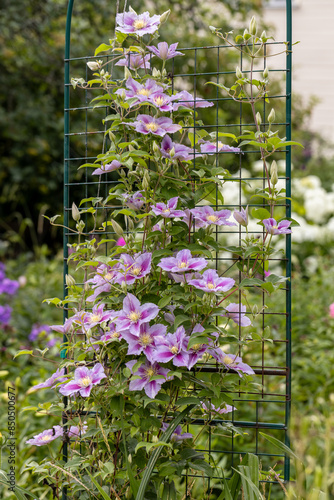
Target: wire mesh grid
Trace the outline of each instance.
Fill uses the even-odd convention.
[[[289,444],[288,430],[291,396],[290,387],[291,365],[291,305],[290,284],[289,280],[273,297],[249,288],[250,313],[258,311],[252,325],[258,334],[249,339],[239,326],[239,339],[242,343],[243,358],[255,370],[254,382],[247,391],[241,389],[238,374],[234,373],[233,382],[226,389],[236,409],[226,419],[212,418],[209,423],[198,417],[187,426],[195,436],[201,434],[197,448],[209,456],[212,463],[220,463],[226,472],[240,463],[240,457],[250,452],[260,456],[263,471],[274,467],[283,483],[289,480],[290,470],[289,459],[260,434],[264,433]],[[108,113],[108,107],[103,105],[94,106],[91,102],[101,91],[73,89],[70,80],[85,72],[85,81],[89,79],[87,64],[93,56],[71,58],[69,51],[71,8],[68,16],[67,51],[65,62],[65,123],[64,226],[71,227],[70,215],[72,202],[79,204],[81,199],[107,197],[111,186],[118,182],[116,174],[108,173],[95,180],[89,168],[77,170],[82,164],[95,161],[97,154],[109,147],[102,120]],[[255,126],[244,103],[236,102],[216,88],[205,85],[208,80],[226,84],[234,75],[234,69],[226,70],[223,61],[227,52],[233,50],[229,45],[219,44],[205,47],[189,47],[178,49],[185,53],[188,64],[186,70],[171,59],[169,69],[173,90],[192,89],[196,104],[198,98],[206,98],[215,104],[210,110],[196,110],[200,117],[205,115],[205,125],[199,126],[209,131],[233,133],[239,135]],[[233,174],[225,185],[220,196],[216,187],[214,210],[242,208],[247,202],[249,209],[266,207],[261,199],[248,199],[246,195],[257,187],[264,187],[266,180],[264,169],[249,167],[260,160],[260,152],[248,147],[240,154],[222,152],[215,154],[215,165],[222,165]],[[275,107],[278,119],[275,124],[289,140],[291,134],[290,119],[291,97],[291,55],[288,53],[283,67],[275,69],[277,76],[286,79],[285,92],[277,85],[277,91],[270,94],[270,107]],[[183,499],[200,498],[206,493],[211,500],[219,497],[220,490],[216,488],[215,478],[187,472],[182,476]],[[237,268],[238,256],[226,251],[215,253],[215,265],[220,274],[227,271],[239,283],[243,274]],[[233,228],[216,226],[215,241],[226,242],[226,246],[238,245],[245,235],[243,226]],[[274,158],[283,166],[279,176],[289,198],[291,191],[291,171],[290,148],[288,147]],[[270,258],[269,267],[279,266],[286,277],[291,275],[290,235],[285,235],[285,254]],[[89,239],[114,238],[115,234],[108,225],[102,235],[91,222],[87,213],[83,237]],[[71,263],[66,262],[69,255],[68,244],[75,244],[78,236],[70,231],[64,230],[64,274],[71,273]],[[263,477],[263,483],[273,483],[273,494],[276,500],[285,497],[277,476]],[[203,373],[223,373],[218,366],[202,362],[192,371],[195,378],[197,369]],[[286,41],[266,43],[265,50],[269,53],[285,51]],[[123,70],[110,63],[108,69],[116,79],[123,79]],[[264,99],[256,105],[263,117],[268,115],[268,104]],[[104,207],[97,207],[100,223],[108,221],[108,212]],[[222,430],[219,423],[230,421],[234,428],[229,436]],[[249,68],[240,51],[238,64],[242,72],[247,74]],[[278,205],[286,216],[290,217],[290,203],[288,199]],[[215,71],[207,70],[207,59],[216,61]],[[68,459],[71,444],[64,444],[64,460]],[[233,118],[226,122],[224,111],[227,105]],[[250,234],[263,234],[259,225],[251,230]],[[112,243],[104,243],[104,252],[107,256]],[[264,66],[256,68],[256,72],[264,72],[267,60],[264,56]],[[193,169],[200,162],[194,152]],[[260,129],[266,130],[269,123],[263,122]],[[108,204],[109,211],[121,207]],[[189,129],[195,136],[197,125]],[[99,56],[105,63],[110,56]],[[66,487],[62,498],[68,498]],[[192,391],[201,390],[194,384]],[[81,208],[89,208],[87,202]]]

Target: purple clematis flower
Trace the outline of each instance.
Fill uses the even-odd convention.
[[[50,328],[55,331],[56,331],[65,335],[68,334],[72,325],[73,320],[72,317],[71,318],[67,318],[64,323],[64,325],[51,325]]]
[[[167,42],[162,42],[158,44],[158,47],[152,46],[147,46],[148,49],[158,57],[163,60],[165,61],[169,59],[173,58],[179,55],[179,56],[183,56],[184,54],[180,52],[176,51],[178,44],[179,43],[170,44],[172,45],[168,46]]]
[[[247,326],[251,325],[251,320],[247,317],[245,316],[246,308],[247,307],[242,304],[232,303],[225,307],[225,308],[227,312],[225,315],[226,317],[230,318],[236,323],[241,326]]]
[[[212,102],[207,101],[202,98],[198,97],[194,98],[190,93],[185,90],[183,90],[173,96],[173,100],[177,100],[180,102],[175,103],[173,106],[173,111],[177,111],[179,107],[184,107],[193,109],[196,108],[203,108],[210,107],[214,105],[214,103]]]
[[[191,348],[187,351],[189,355],[188,366],[189,371],[195,364],[196,364],[198,360],[202,358],[203,354],[208,350],[209,346],[205,344],[198,343],[191,346]],[[202,332],[204,331],[204,329],[200,324],[196,324],[191,334]]]
[[[236,409],[235,407],[227,404],[225,404],[217,408],[211,403],[208,403],[208,407],[205,403],[202,402],[202,407],[206,414],[207,413],[212,413],[225,414],[230,413]]]
[[[129,330],[117,328],[116,324],[112,323],[109,327],[109,331],[107,331],[104,335],[100,337],[99,341],[103,342],[108,343],[112,341],[119,340],[123,338],[123,332]]]
[[[106,173],[111,172],[120,168],[122,164],[118,161],[117,160],[113,160],[111,163],[103,165],[100,166],[102,167],[95,169],[92,173],[92,175],[101,175]]]
[[[143,195],[140,191],[138,191],[132,194],[125,194],[127,193],[122,194],[123,197],[125,201],[125,205],[126,205],[131,209],[136,210],[140,210],[142,207],[145,201],[145,199]]]
[[[0,305],[0,326],[6,326],[8,325],[11,318],[11,316],[12,308],[8,305]]]
[[[27,392],[28,393],[34,392],[39,389],[46,388],[54,388],[58,383],[68,379],[69,377],[65,375],[65,368],[60,368],[62,369],[56,369],[58,370],[54,373],[44,382],[31,387]]]
[[[69,430],[68,431],[68,436],[71,438],[78,438],[82,436],[87,433],[88,426],[84,424],[86,424],[86,421],[85,421],[83,425],[74,426],[70,426]]]
[[[0,282],[0,295],[4,293],[8,294],[9,295],[14,295],[17,291],[20,285],[18,281],[12,280],[8,278],[4,277]]]
[[[222,143],[223,142],[217,141],[219,142],[205,142],[200,145],[201,152],[210,155],[210,154],[214,154],[220,152],[230,152],[237,153],[241,152],[240,148],[236,147],[232,147]]]
[[[190,210],[195,219],[197,227],[207,227],[210,225],[215,225],[220,226],[224,225],[231,226],[235,226],[236,224],[227,220],[231,214],[230,210],[223,210],[215,211],[209,206],[204,206]]]
[[[282,220],[278,224],[275,219],[271,218],[268,219],[265,219],[262,221],[264,226],[269,234],[273,235],[282,234],[287,234],[292,233],[292,230],[288,228],[291,224],[291,221],[286,220]]]
[[[174,365],[179,367],[184,366],[188,366],[189,360],[189,352],[187,351],[187,347],[190,337],[186,336],[186,334],[183,326],[179,326],[174,334],[168,333],[161,341],[159,345],[158,345],[154,354],[154,361],[162,363],[166,363],[172,360]]]
[[[248,207],[247,205],[246,210],[242,208],[241,207],[241,211],[239,211],[235,210],[233,214],[234,219],[241,225],[245,227],[247,227],[248,223]]]
[[[190,433],[183,433],[182,435],[182,429],[181,425],[178,425],[172,435],[170,439],[171,442],[178,442],[182,441],[186,439],[192,439],[193,437],[194,436]],[[164,433],[168,428],[170,424],[164,423],[162,423],[162,429]]]
[[[50,326],[46,325],[41,325],[37,323],[36,323],[32,325],[32,329],[29,335],[28,339],[31,341],[36,341],[38,337],[41,337],[45,338],[49,336],[51,332]]]
[[[103,310],[105,306],[106,305],[102,303],[93,306],[92,312],[85,312],[83,320],[83,324],[85,327],[92,328],[96,326],[101,324],[101,323],[109,321],[111,319],[115,318],[115,311],[106,310],[108,311],[103,312]]]
[[[175,198],[172,198],[167,201],[167,206],[165,203],[161,202],[156,205],[151,206],[151,210],[153,211],[155,215],[159,215],[165,218],[181,217],[185,216],[184,212],[180,210],[176,210],[177,205],[178,201],[178,197],[173,197]]]
[[[115,280],[119,284],[125,282],[130,285],[134,283],[137,279],[140,279],[150,273],[151,269],[151,263],[152,255],[149,251],[143,254],[139,253],[135,254],[132,258],[129,254],[121,254],[120,259],[120,263],[119,272]]]
[[[106,377],[103,367],[100,363],[97,363],[91,370],[86,367],[80,367],[75,370],[74,375],[74,379],[66,384],[60,387],[59,392],[65,396],[72,395],[79,392],[82,397],[88,397],[94,385],[99,384],[102,379]]]
[[[157,324],[150,327],[146,322],[145,324],[141,325],[140,330],[139,336],[131,334],[128,330],[122,332],[122,338],[124,338],[129,345],[127,355],[139,355],[142,351],[149,361],[153,363],[159,359],[155,360],[155,351],[157,346],[161,341],[166,332],[167,327],[161,324]]]
[[[130,381],[129,388],[130,391],[135,391],[144,389],[145,393],[149,398],[154,399],[156,395],[160,390],[162,384],[171,379],[171,377],[168,377],[169,370],[161,367],[158,363],[152,363],[147,362],[143,365],[140,366],[138,370],[134,374],[132,371],[133,366],[138,362],[136,360],[132,360],[125,364],[130,370],[134,376],[138,376],[139,378]],[[152,378],[157,376],[161,378],[159,378],[152,380]]]
[[[133,34],[137,35],[141,37],[147,34],[152,34],[156,32],[159,26],[160,22],[160,15],[154,15],[150,18],[149,12],[145,12],[142,14],[138,15],[134,12],[129,11],[124,13],[117,14],[116,19],[117,24],[116,31],[118,31],[127,34]]]
[[[193,258],[191,253],[189,249],[185,249],[178,252],[175,257],[162,258],[158,266],[162,268],[163,270],[168,272],[177,273],[189,271],[199,271],[203,269],[207,266],[207,261],[203,258]]]
[[[170,111],[172,111],[172,101],[171,97],[165,94],[161,93],[155,93],[155,94],[148,98],[147,100],[151,103],[161,111],[165,112]]]
[[[136,121],[128,125],[134,126],[136,131],[140,133],[147,134],[151,133],[155,135],[163,137],[167,133],[172,133],[176,132],[182,128],[179,124],[173,124],[172,119],[165,117],[156,118],[149,115],[138,115]]]
[[[57,438],[61,436],[63,436],[63,430],[61,426],[57,425],[50,429],[46,430],[41,433],[34,436],[33,438],[26,441],[26,444],[29,444],[37,446],[41,446],[49,443]]]
[[[150,69],[150,54],[143,56],[139,54],[127,54],[124,58],[120,59],[115,65],[116,66],[124,66],[128,67],[133,70],[135,70],[143,68]]]
[[[237,372],[240,377],[242,376],[242,373],[251,374],[255,373],[253,369],[247,364],[242,362],[242,358],[238,356],[224,353],[219,347],[215,349],[210,349],[209,353],[220,363],[224,365],[227,369],[231,369]]]
[[[132,294],[129,292],[123,301],[123,310],[120,312],[116,321],[116,325],[118,329],[129,329],[130,333],[138,337],[140,334],[140,328],[142,324],[147,323],[153,319],[158,315],[159,311],[158,306],[152,303],[146,303],[141,305],[138,299]]]
[[[92,283],[92,288],[95,290],[93,295],[92,295],[87,298],[87,302],[93,302],[101,293],[106,292],[111,292],[111,284],[115,283],[116,278],[118,275],[118,270],[120,266],[120,263],[118,263],[112,267],[105,264],[99,265],[96,270],[97,271],[96,275],[92,278],[86,281],[86,283]]]
[[[178,160],[185,161],[190,160],[194,158],[194,153],[193,149],[187,146],[177,143],[173,142],[169,136],[165,135],[162,141],[160,151],[162,155],[166,158],[175,160],[180,159]],[[170,153],[174,148],[174,153],[172,157]]]
[[[235,285],[235,280],[230,278],[220,278],[216,270],[212,269],[207,269],[203,274],[200,279],[193,279],[187,282],[191,285],[195,286],[195,288],[202,290],[209,293],[213,293],[225,292],[231,289]]]
[[[155,80],[151,79],[147,79],[144,84],[141,84],[135,80],[133,78],[129,77],[126,82],[126,86],[128,90],[123,89],[119,89],[114,93],[121,95],[124,93],[126,99],[137,98],[137,101],[132,104],[132,107],[139,102],[146,102],[149,98],[154,96],[155,94],[159,94],[163,93],[163,87],[157,84]]]

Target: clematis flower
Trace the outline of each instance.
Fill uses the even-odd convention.
[[[144,84],[141,84],[135,80],[131,77],[129,77],[126,82],[126,86],[128,90],[123,89],[119,89],[114,93],[120,95],[125,94],[126,99],[138,98],[132,105],[133,106],[139,102],[143,102],[147,101],[150,97],[163,92],[163,87],[157,84],[155,80],[151,79],[147,79]]]
[[[230,413],[234,410],[236,410],[237,409],[233,406],[226,404],[223,405],[217,408],[211,403],[208,403],[209,406],[202,402],[202,409],[207,413],[212,413],[225,414]]]
[[[129,254],[121,254],[120,258],[120,262],[119,271],[115,279],[118,284],[125,282],[130,285],[134,283],[138,279],[140,279],[150,273],[151,269],[151,263],[152,255],[149,251],[143,254],[139,253],[135,254],[132,258]]]
[[[41,325],[37,323],[36,323],[32,325],[32,329],[29,335],[28,339],[33,342],[34,341],[36,341],[38,337],[40,337],[47,338],[51,332],[50,326],[46,325]]]
[[[136,210],[140,210],[142,207],[145,201],[144,197],[140,191],[138,191],[132,194],[125,194],[127,193],[122,194],[123,197],[125,201],[125,205],[126,205],[131,209]]]
[[[264,219],[262,222],[264,226],[268,233],[272,235],[283,234],[287,234],[292,233],[292,230],[288,228],[291,224],[291,221],[286,220],[280,221],[278,224],[275,219],[271,218],[267,219]]]
[[[104,312],[103,310],[106,305],[102,303],[93,306],[92,312],[85,312],[83,320],[83,324],[85,327],[92,328],[96,326],[101,324],[101,323],[109,321],[111,319],[115,318],[115,311],[108,310]]]
[[[116,321],[116,326],[120,329],[129,329],[132,334],[139,337],[140,331],[141,324],[148,323],[158,315],[159,311],[158,306],[152,303],[146,303],[141,305],[138,299],[132,294],[129,292],[123,301],[123,310],[121,310]]]
[[[11,316],[12,308],[8,305],[0,305],[0,326],[3,326],[1,327],[8,325],[11,318]]]
[[[134,126],[136,131],[140,133],[147,134],[151,133],[155,135],[163,137],[167,133],[172,133],[176,132],[182,128],[179,124],[173,124],[172,119],[165,117],[156,118],[149,115],[138,115],[136,121],[128,125]]]
[[[99,341],[103,342],[108,343],[112,341],[119,340],[123,338],[122,336],[124,331],[128,331],[126,329],[122,329],[118,328],[117,327],[115,323],[111,323],[113,324],[109,325],[109,329],[105,334],[100,337]]]
[[[199,208],[191,209],[191,212],[195,219],[196,225],[198,227],[207,227],[210,225],[215,225],[220,226],[224,225],[231,226],[235,226],[236,224],[232,222],[227,220],[231,214],[230,210],[223,210],[215,211],[209,206],[204,206]]]
[[[191,348],[187,351],[189,355],[188,366],[189,371],[202,357],[204,353],[208,350],[209,346],[210,345],[198,343],[191,346]],[[204,331],[204,329],[200,324],[196,324],[190,336],[196,333],[199,333]]]
[[[166,158],[176,160],[178,159],[182,161],[185,161],[193,159],[194,155],[193,149],[187,146],[177,143],[173,142],[169,136],[165,135],[162,141],[160,151],[162,155]],[[172,149],[175,152],[171,158],[171,153]],[[198,155],[195,156],[198,157]]]
[[[173,442],[178,442],[182,441],[186,439],[192,439],[193,437],[194,436],[190,433],[183,433],[182,435],[182,429],[181,425],[178,425],[172,434],[170,439],[172,443]],[[162,423],[162,429],[164,433],[168,428],[170,424],[164,423]]]
[[[29,444],[37,446],[41,446],[49,443],[61,436],[63,436],[63,430],[61,426],[57,425],[52,428],[53,429],[48,429],[39,434],[33,436],[33,438],[26,441],[26,444]]]
[[[232,147],[222,143],[223,142],[217,141],[219,142],[205,142],[200,145],[201,152],[209,155],[214,154],[220,152],[230,152],[237,153],[241,152],[240,148],[236,147]]]
[[[130,381],[129,388],[130,391],[135,391],[144,389],[145,393],[149,398],[154,399],[157,394],[160,390],[162,384],[171,379],[171,377],[168,377],[169,370],[161,367],[158,363],[153,363],[147,362],[143,365],[141,365],[137,371],[133,373],[132,370],[137,361],[133,360],[125,364],[135,376],[140,377]],[[159,376],[161,377],[153,380],[151,378]]]
[[[126,246],[126,242],[123,237],[121,237],[117,240],[116,245],[119,246]]]
[[[215,349],[210,349],[209,352],[218,362],[224,365],[227,369],[231,369],[237,372],[240,377],[242,376],[242,373],[251,374],[255,373],[253,369],[250,366],[243,362],[241,357],[234,355],[229,355],[224,352],[219,347]]]
[[[245,316],[246,308],[243,304],[231,303],[229,305],[225,307],[226,311],[225,316],[232,319],[234,322],[241,326],[247,326],[251,325],[251,320],[247,317]]]
[[[329,313],[330,317],[334,318],[334,303],[332,303],[331,305],[330,303],[329,309]]]
[[[247,205],[246,210],[242,208],[241,207],[241,211],[239,211],[235,210],[233,214],[234,219],[241,225],[245,227],[247,227],[248,223],[248,207]]]
[[[213,293],[225,292],[231,289],[235,285],[235,280],[228,278],[220,278],[216,270],[212,269],[207,269],[203,274],[200,279],[195,279],[188,281],[189,284],[195,286],[195,288],[202,290],[208,293]]]
[[[184,272],[189,271],[199,271],[203,269],[207,266],[207,261],[203,258],[193,258],[191,253],[189,249],[185,249],[178,252],[175,257],[162,258],[158,266],[162,268],[165,271],[176,273]]]
[[[86,281],[86,283],[92,283],[92,288],[95,290],[93,294],[87,298],[87,302],[93,302],[101,293],[106,292],[111,292],[111,284],[115,283],[115,280],[118,275],[118,269],[120,265],[119,262],[112,267],[105,264],[99,265],[96,270],[97,271],[96,275],[92,278]]]
[[[153,211],[155,215],[159,215],[165,218],[180,217],[186,216],[184,212],[180,210],[176,210],[177,205],[178,201],[178,197],[173,197],[175,198],[172,198],[167,201],[167,206],[165,203],[161,202],[156,205],[151,206],[151,210]]]
[[[172,360],[174,365],[179,367],[184,366],[188,366],[189,359],[189,355],[187,349],[188,342],[190,337],[186,336],[186,334],[183,326],[179,326],[174,334],[169,333],[162,339],[161,339],[160,343],[156,348],[154,355],[154,361],[162,363],[166,363]]]
[[[179,107],[184,107],[193,109],[196,108],[203,108],[210,107],[214,105],[214,103],[212,102],[207,101],[202,98],[198,97],[194,98],[190,93],[185,90],[183,90],[173,96],[173,100],[177,100],[180,102],[175,103],[173,106],[173,111],[175,111],[179,109]]]
[[[55,388],[58,383],[68,379],[69,377],[65,375],[65,368],[60,368],[62,369],[56,369],[58,370],[54,373],[44,382],[31,387],[27,392],[29,394],[43,388]]]
[[[161,111],[165,112],[170,111],[172,111],[172,101],[171,97],[163,93],[155,93],[155,94],[151,96],[146,100],[151,103]]]
[[[0,295],[4,293],[8,294],[9,295],[15,295],[20,285],[18,281],[12,280],[11,279],[5,277],[1,280],[0,278]]]
[[[178,44],[179,43],[170,44],[172,45],[168,46],[167,42],[162,42],[158,44],[158,47],[152,46],[147,46],[148,49],[155,55],[161,59],[165,61],[169,59],[173,58],[179,55],[179,56],[183,56],[184,54],[180,52],[176,51]]]
[[[128,67],[133,70],[135,70],[143,68],[150,69],[150,54],[143,56],[139,54],[127,54],[124,58],[120,59],[115,65],[116,66],[124,66]]]
[[[106,377],[103,367],[100,363],[97,363],[91,370],[86,367],[80,367],[75,370],[74,375],[74,379],[59,388],[59,392],[65,396],[73,395],[78,392],[83,397],[88,397],[94,385],[96,385],[100,383],[102,379]]]
[[[113,160],[111,163],[103,165],[100,166],[102,167],[95,169],[92,173],[92,175],[101,175],[110,172],[114,171],[120,168],[122,164],[118,161],[117,160]]]
[[[76,426],[70,426],[69,430],[68,431],[68,436],[71,438],[78,438],[86,434],[88,427],[87,425],[80,425]],[[82,424],[86,424],[86,420],[85,422]]]
[[[138,15],[135,13],[130,11],[123,13],[117,14],[116,19],[117,26],[115,30],[127,34],[133,34],[137,35],[141,37],[147,34],[151,34],[156,32],[159,26],[160,22],[160,15],[154,15],[150,18],[149,12],[145,12],[142,14]]]
[[[52,325],[49,327],[53,330],[63,334],[64,335],[68,334],[72,325],[73,320],[72,317],[71,318],[67,318],[64,323],[64,325]]]
[[[157,324],[150,327],[146,322],[145,324],[141,325],[140,330],[139,336],[133,335],[127,330],[122,332],[122,338],[125,339],[128,344],[128,355],[138,355],[143,352],[149,361],[153,364],[155,360],[156,362],[155,355],[156,347],[161,341],[166,332],[167,327],[161,324]]]

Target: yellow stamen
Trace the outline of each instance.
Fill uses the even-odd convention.
[[[219,141],[217,145],[218,145],[218,149],[222,148],[224,145],[223,143]]]
[[[229,356],[225,356],[223,360],[223,363],[227,365],[229,365],[233,364],[233,359]]]
[[[163,210],[163,213],[168,213],[171,211],[169,210],[171,209],[167,208]]]
[[[107,273],[106,275],[105,273],[104,279],[107,281],[111,280],[113,277],[112,273]]]
[[[177,346],[174,346],[170,349],[173,354],[177,354],[179,350]]]
[[[183,268],[187,267],[187,263],[183,262],[182,262],[178,264],[178,268],[182,269]]]
[[[142,28],[146,27],[147,23],[147,22],[141,19],[138,19],[134,21],[133,26],[136,30],[142,29]]]
[[[87,376],[87,377],[82,378],[80,382],[80,385],[83,387],[88,387],[91,383],[91,378]]]
[[[116,331],[117,332],[113,332],[112,337],[113,338],[119,338],[120,337],[120,333]]]
[[[132,322],[135,322],[139,320],[141,316],[141,313],[136,311],[134,311],[132,312],[128,315],[128,317]]]
[[[152,368],[148,368],[146,371],[147,378],[148,377],[152,377],[155,373],[155,372]]]
[[[217,216],[213,215],[210,215],[206,216],[206,219],[211,222],[217,222],[219,218]]]
[[[134,268],[130,269],[131,274],[135,276],[138,276],[139,275],[141,271],[141,267],[132,267]]]
[[[207,288],[210,289],[214,289],[215,287],[216,286],[212,283],[208,283]]]
[[[152,344],[153,340],[153,339],[149,334],[145,334],[141,336],[139,341],[142,346],[146,346]]]
[[[203,344],[194,344],[191,348],[192,350],[196,352],[202,348]]]
[[[41,439],[42,441],[46,441],[45,442],[50,440],[51,436],[49,433],[48,435],[42,436]]]
[[[100,321],[101,317],[100,315],[93,315],[89,318],[89,322],[91,323]]]
[[[139,90],[137,93],[137,94],[145,96],[149,96],[151,93],[152,92],[148,89],[142,88],[144,89]]]
[[[162,106],[164,102],[164,99],[162,97],[158,97],[154,99],[154,100],[157,105],[158,106]]]
[[[146,131],[147,130],[152,132],[156,132],[158,128],[158,124],[155,123],[155,122],[152,122],[145,124]]]

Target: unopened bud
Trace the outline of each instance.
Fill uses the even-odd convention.
[[[144,190],[147,190],[149,188],[150,184],[150,178],[148,173],[147,170],[146,170],[143,177],[142,185]]]
[[[256,114],[256,121],[259,126],[261,125],[262,121],[261,115],[258,111]]]
[[[76,228],[79,234],[81,234],[83,231],[85,227],[85,225],[84,221],[80,220],[78,223],[77,221]]]
[[[128,67],[126,65],[124,68],[124,75],[125,79],[132,78],[132,75]]]
[[[114,231],[117,235],[121,237],[124,233],[122,228],[115,220],[111,219],[111,223]]]
[[[90,61],[92,62],[87,62],[87,65],[91,71],[95,71],[99,69],[100,66],[98,62],[96,61]]]
[[[170,151],[169,153],[171,158],[173,158],[175,155],[175,148],[173,145],[173,147]]]
[[[131,465],[132,461],[132,456],[130,453],[128,456],[128,461]]]
[[[257,315],[258,313],[258,308],[257,304],[254,304],[252,307],[252,313],[253,315]]]
[[[278,180],[278,175],[277,164],[275,160],[274,160],[271,165],[270,171],[271,177],[271,183],[274,187],[277,184]]]
[[[153,443],[157,443],[159,440],[157,435],[153,435],[152,437],[152,441]]]
[[[122,100],[125,100],[126,97],[125,90],[123,89],[120,95]]]
[[[78,208],[74,202],[72,204],[72,216],[73,220],[77,222],[78,221],[80,220],[80,212]]]
[[[239,79],[243,78],[243,74],[238,66],[236,68],[236,75],[238,79]]]
[[[90,291],[90,286],[88,282],[85,282],[84,287],[84,292],[86,292],[86,293]]]
[[[108,134],[110,141],[113,142],[115,141],[116,137],[110,130],[108,133]]]
[[[134,228],[134,224],[133,220],[129,217],[127,219],[128,223],[128,227],[131,232]]]
[[[167,76],[167,71],[165,67],[162,71],[162,76],[165,77]]]
[[[152,76],[155,78],[159,78],[161,77],[161,73],[160,70],[155,69],[157,68],[153,68],[152,72]]]
[[[103,68],[100,72],[100,75],[101,77],[105,75],[105,71]]]
[[[263,78],[266,79],[267,79],[269,75],[269,71],[267,67],[266,67],[263,72]]]
[[[156,141],[153,142],[153,146],[152,148],[154,153],[160,153],[160,149],[157,143],[156,142]]]
[[[66,286],[68,287],[72,287],[75,286],[76,282],[73,276],[72,276],[68,274],[66,274],[65,277]]]
[[[266,31],[263,31],[261,35],[261,39],[264,41],[267,37],[266,35]]]
[[[122,281],[121,286],[122,291],[125,293],[127,293],[127,285],[126,281]]]
[[[272,108],[268,116],[268,121],[270,124],[274,122],[275,120],[275,110]]]
[[[125,173],[124,169],[120,169],[119,173],[120,177],[125,178],[126,177],[126,173]]]
[[[256,20],[254,16],[253,16],[250,22],[249,29],[249,31],[251,35],[256,35],[257,28],[256,25]]]
[[[168,19],[169,16],[171,12],[171,10],[169,9],[163,13],[160,17],[160,24],[164,24]]]

